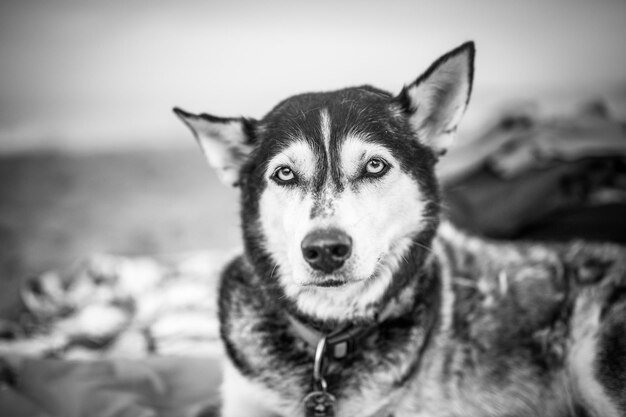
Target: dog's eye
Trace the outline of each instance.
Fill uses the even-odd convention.
[[[296,178],[292,168],[282,166],[275,170],[273,176],[272,174],[272,179],[279,184],[290,184],[295,182]]]
[[[364,173],[365,176],[375,177],[379,177],[385,174],[388,169],[389,165],[381,159],[377,158],[371,158],[365,166]]]

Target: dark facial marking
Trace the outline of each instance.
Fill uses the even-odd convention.
[[[311,210],[310,217],[312,219],[319,217],[327,216],[331,216],[334,212],[333,200],[332,191],[325,190],[314,194],[313,199],[313,206]]]

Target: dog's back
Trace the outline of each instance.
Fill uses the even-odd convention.
[[[443,272],[444,294],[442,331],[416,385],[416,390],[429,398],[438,398],[427,412],[438,416],[444,403],[452,410],[451,415],[577,416],[581,415],[618,416],[626,413],[626,260],[626,249],[611,245],[578,242],[572,245],[517,244],[490,241],[466,235],[445,223],[440,229],[435,245]]]

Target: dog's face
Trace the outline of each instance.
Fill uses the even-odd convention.
[[[390,285],[393,274],[418,234],[429,228],[438,201],[430,178],[435,157],[432,150],[412,139],[412,132],[401,108],[390,95],[370,88],[355,88],[324,94],[309,94],[288,99],[270,113],[264,120],[261,137],[264,144],[258,175],[253,175],[253,184],[263,184],[259,197],[258,224],[265,241],[263,245],[277,266],[275,273],[286,295],[297,302],[299,309],[308,314],[341,315],[346,308],[353,311],[376,302]]]
[[[242,213],[246,248],[259,274],[270,283],[276,284],[299,311],[323,320],[357,319],[372,315],[378,302],[404,282],[396,277],[404,265],[414,265],[414,251],[429,243],[437,224],[439,199],[433,169],[439,153],[444,150],[446,140],[454,131],[466,107],[471,89],[474,50],[472,44],[465,44],[441,58],[423,75],[396,96],[370,87],[350,88],[333,92],[298,95],[281,102],[261,120],[227,119],[176,111],[196,135],[208,159],[224,181],[242,187]]]

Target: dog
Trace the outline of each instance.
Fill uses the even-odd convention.
[[[475,48],[469,41],[437,59],[423,74],[395,95],[370,86],[291,96],[277,105],[261,120],[193,114],[175,107],[174,111],[192,131],[208,161],[226,185],[240,187],[244,253],[229,264],[222,273],[219,304],[221,335],[228,358],[224,371],[221,413],[223,417],[256,416],[431,416],[552,416],[626,416],[626,250],[616,246],[578,242],[568,245],[496,242],[468,235],[442,219],[442,204],[435,171],[436,164],[446,151],[469,102],[473,84]]]

